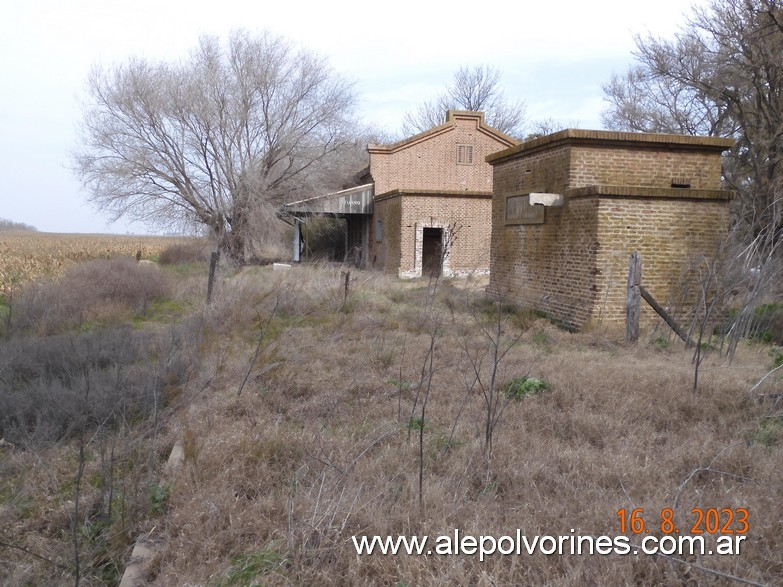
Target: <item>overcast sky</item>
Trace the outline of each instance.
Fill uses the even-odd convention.
[[[437,0],[395,0],[390,2],[299,0],[1,0],[0,15],[0,217],[26,223],[48,232],[147,232],[146,227],[120,221],[113,224],[86,203],[84,191],[69,169],[69,154],[74,148],[85,79],[93,64],[122,62],[132,56],[176,60],[186,55],[202,33],[225,36],[234,28],[269,29],[328,57],[335,69],[355,82],[363,121],[392,133],[398,132],[404,113],[440,91],[460,66],[488,64],[504,71],[503,87],[507,97],[524,99],[530,120],[552,118],[570,126],[601,128],[600,112],[604,109],[601,88],[613,72],[622,73],[632,61],[634,34],[672,35],[689,12],[690,0],[631,2],[627,0],[494,1],[474,3],[444,2]]]

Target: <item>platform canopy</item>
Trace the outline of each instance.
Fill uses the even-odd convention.
[[[304,216],[329,214],[339,216],[360,214],[369,215],[373,213],[373,206],[374,184],[371,183],[286,204],[279,211],[284,215],[300,217]]]

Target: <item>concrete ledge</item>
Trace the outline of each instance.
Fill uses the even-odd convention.
[[[176,442],[171,452],[164,469],[164,476],[172,476],[182,465],[184,462],[184,448],[181,440]]]
[[[415,190],[395,189],[375,196],[375,202],[402,196],[411,197],[442,197],[451,198],[455,197],[464,198],[469,198],[492,199],[492,192],[476,191],[469,191],[429,190],[423,189]]]
[[[546,207],[559,207],[564,205],[565,199],[563,195],[559,194],[530,192],[529,201],[530,205],[542,205]]]
[[[713,190],[682,188],[665,188],[634,186],[616,186],[594,185],[566,190],[565,194],[567,198],[572,199],[587,197],[614,197],[637,198],[677,199],[686,200],[704,200],[729,201],[734,198],[735,192],[728,190]]]
[[[567,129],[543,137],[537,138],[489,155],[484,160],[493,165],[503,161],[566,145],[589,145],[614,148],[631,147],[635,149],[643,149],[647,148],[709,152],[713,151],[722,152],[731,148],[734,144],[733,139],[699,136],[656,133],[642,133],[573,129]]]
[[[149,584],[146,580],[146,567],[157,551],[157,544],[150,539],[150,535],[138,538],[134,546],[131,557],[126,566],[118,587],[138,587]],[[182,441],[177,441],[173,447],[164,470],[164,476],[171,476],[184,464],[184,450]]]

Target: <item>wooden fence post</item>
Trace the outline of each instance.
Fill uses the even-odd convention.
[[[216,267],[218,260],[219,256],[219,252],[211,252],[208,281],[207,302],[208,305],[211,301],[212,294],[213,288],[213,284],[215,275]]]
[[[626,303],[626,343],[633,343],[637,342],[639,334],[640,303],[641,297],[640,287],[642,272],[642,265],[641,258],[638,252],[633,252],[630,257],[630,264],[628,280]]]
[[[639,288],[641,295],[647,302],[664,320],[677,335],[685,342],[687,347],[696,346],[696,343],[677,325],[675,321],[665,310],[662,306],[656,302],[652,296],[644,287],[640,285]]]
[[[352,273],[349,271],[341,271],[341,275],[344,279],[344,294],[343,307],[347,302],[349,294],[350,274]]]

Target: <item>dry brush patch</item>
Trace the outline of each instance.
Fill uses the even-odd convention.
[[[348,300],[343,298],[339,271],[297,268],[289,272],[250,271],[223,285],[214,318],[230,341],[232,353],[180,420],[193,445],[174,487],[162,537],[165,545],[149,572],[155,584],[467,584],[685,584],[719,580],[690,566],[657,557],[579,556],[495,556],[481,563],[476,556],[356,556],[351,535],[453,534],[455,528],[472,535],[547,534],[618,535],[618,508],[641,507],[652,514],[670,506],[684,527],[692,520],[691,508],[749,508],[752,526],[740,557],[696,557],[690,562],[763,584],[781,580],[779,472],[783,463],[779,444],[758,432],[770,408],[747,395],[755,380],[766,372],[768,356],[752,347],[743,348],[732,364],[710,355],[703,365],[701,392],[693,394],[691,352],[674,347],[661,350],[650,344],[626,349],[605,333],[567,334],[532,316],[517,315],[503,325],[505,340],[520,338],[497,367],[498,384],[529,374],[549,382],[549,389],[505,404],[490,457],[485,447],[485,399],[478,387],[470,388],[473,367],[463,350],[488,344],[476,321],[494,319],[478,291],[440,283],[433,298],[431,284],[419,281],[403,284],[376,274],[354,272]],[[424,423],[409,419],[435,322],[440,330],[434,347],[432,385]],[[418,432],[423,423],[423,506],[418,504]],[[259,348],[258,360],[247,370],[254,348]],[[485,382],[490,363],[479,367]],[[236,389],[247,375],[242,395]]]
[[[160,270],[127,258],[94,260],[69,266],[61,278],[31,283],[23,287],[3,325],[0,338],[0,551],[0,584],[66,584],[99,585],[116,583],[139,528],[164,514],[168,489],[158,483],[160,466],[174,442],[166,439],[165,426],[184,396],[185,383],[202,368],[198,359],[206,344],[208,330],[203,313],[179,285],[173,294],[168,279]],[[194,315],[152,313],[156,302],[161,308],[188,305]],[[107,304],[118,308],[107,313]]]
[[[26,331],[32,330],[44,335],[76,327],[84,328],[92,324],[123,320],[129,312],[144,317],[152,304],[169,296],[171,288],[169,280],[156,266],[143,264],[125,256],[108,259],[94,259],[69,266],[59,278],[43,279],[28,283],[21,287],[12,303],[9,321],[14,328]]]
[[[182,391],[197,364],[203,328],[192,320],[164,330],[100,330],[49,337],[20,350],[12,348],[18,337],[0,343],[0,437],[6,438],[0,445],[0,584],[93,585],[117,584],[137,533],[160,522],[165,511],[169,488],[160,480],[162,467],[174,443],[167,427],[183,397]]]

